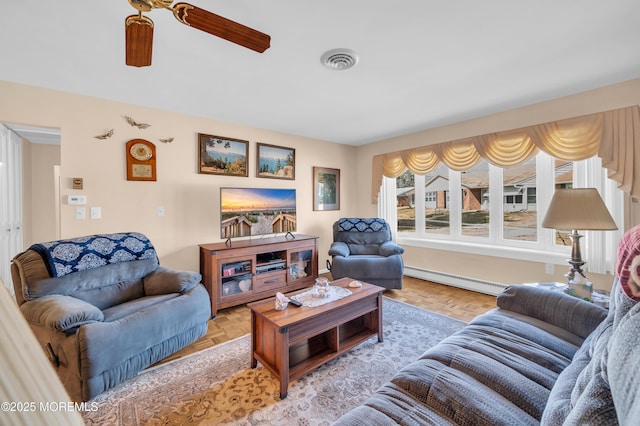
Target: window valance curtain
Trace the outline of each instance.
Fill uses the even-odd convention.
[[[524,162],[541,150],[556,158],[571,161],[586,159],[597,154],[602,158],[603,166],[607,168],[609,177],[618,183],[620,189],[634,197],[640,197],[640,107],[635,106],[530,126],[523,128],[477,136],[464,139],[373,156],[372,179],[372,203],[376,203],[383,176],[394,178],[405,172],[407,168],[417,174],[427,174],[442,163],[453,170],[460,171],[469,169],[483,159],[496,166],[503,167],[510,167]]]

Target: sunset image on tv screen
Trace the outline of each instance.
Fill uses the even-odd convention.
[[[221,238],[228,238],[269,234],[286,233],[296,231],[296,189],[243,188],[221,188],[220,198],[221,226]]]

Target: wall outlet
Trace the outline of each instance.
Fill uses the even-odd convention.
[[[158,217],[164,217],[165,215],[165,210],[164,206],[158,206],[156,212]]]
[[[86,209],[83,207],[76,207],[75,212],[75,216],[76,220],[85,220],[86,218]]]
[[[551,275],[555,274],[554,273],[554,264],[550,263],[546,263],[545,266],[545,270],[546,274]]]

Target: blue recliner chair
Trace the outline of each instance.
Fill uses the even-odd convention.
[[[26,251],[15,256],[11,266],[16,299],[21,311],[55,368],[70,397],[75,401],[87,401],[195,341],[206,334],[211,312],[208,293],[200,282],[202,276],[194,272],[173,270],[160,266],[154,247],[145,235],[137,233],[120,233],[88,236],[33,245]]]
[[[330,269],[333,279],[347,277],[377,285],[390,289],[401,289],[404,269],[403,262],[401,255],[405,250],[391,240],[391,234],[389,224],[382,218],[342,218],[333,224],[333,237],[334,241],[330,247],[329,254],[332,258]]]

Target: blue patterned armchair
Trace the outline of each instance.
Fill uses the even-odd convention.
[[[390,289],[401,289],[404,269],[403,262],[401,255],[405,250],[391,240],[391,234],[389,225],[383,218],[342,218],[333,224],[333,242],[328,253],[332,258],[330,269],[333,279],[347,277],[377,285]]]

